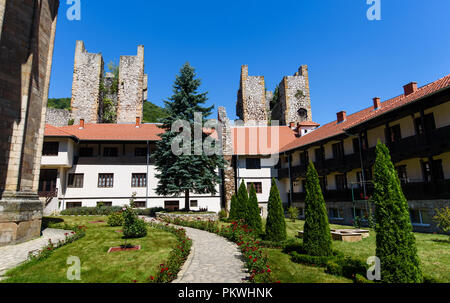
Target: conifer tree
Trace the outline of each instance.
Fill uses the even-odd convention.
[[[244,182],[244,180],[242,180],[241,184],[238,190],[237,197],[236,211],[235,215],[237,220],[242,220],[247,221],[248,215],[247,217],[248,207],[248,194],[246,186]]]
[[[233,195],[231,199],[230,211],[229,215],[229,219],[234,220],[238,219],[237,218],[237,214],[238,202],[236,195]]]
[[[407,201],[402,191],[400,181],[391,159],[388,148],[379,141],[376,148],[376,158],[374,166],[374,193],[371,200],[375,203],[376,237],[376,256],[380,259],[381,265],[381,278],[383,282],[390,283],[421,283],[423,279],[414,236],[411,222],[409,214],[409,209]]]
[[[305,216],[304,234],[303,237],[304,250],[308,255],[317,256],[332,256],[332,240],[326,208],[317,172],[312,162],[311,161],[307,169],[306,182]]]
[[[185,209],[189,211],[189,198],[190,192],[198,194],[216,194],[216,186],[221,180],[217,170],[223,169],[225,160],[219,154],[207,155],[202,147],[198,153],[194,139],[195,131],[199,126],[203,143],[208,136],[203,128],[213,108],[201,106],[207,101],[207,93],[199,93],[198,90],[201,84],[201,80],[197,78],[194,68],[187,62],[181,69],[173,85],[173,95],[164,103],[168,113],[167,117],[161,120],[162,124],[160,127],[166,132],[160,134],[161,139],[157,144],[157,148],[152,155],[158,171],[156,175],[158,182],[156,194],[166,196],[174,196],[185,195]],[[190,136],[190,145],[183,142],[183,153],[176,155],[172,150],[173,141],[179,138],[181,133]],[[172,130],[172,124],[181,120],[188,122],[189,129],[182,128],[177,132]],[[195,120],[195,113],[201,113],[201,122]]]
[[[256,190],[253,183],[250,188],[248,207],[248,209],[247,216],[248,214],[247,221],[248,224],[256,233],[261,234],[262,232],[262,224],[259,207],[256,191]]]
[[[269,200],[268,205],[268,216],[267,218],[265,235],[267,240],[274,241],[282,241],[286,240],[287,236],[285,219],[284,212],[279,191],[277,187],[275,179],[272,179],[272,184],[270,192]]]

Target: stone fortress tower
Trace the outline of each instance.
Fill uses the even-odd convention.
[[[279,99],[278,101],[272,110],[272,120],[280,120],[280,125],[287,125],[292,122],[299,123],[308,121],[308,122],[312,121],[311,103],[308,74],[308,69],[307,65],[302,65],[296,73],[292,76],[285,76],[279,85]]]
[[[104,61],[101,53],[89,53],[86,49],[83,41],[77,41],[75,53],[71,104],[72,112],[51,109],[47,112],[46,123],[58,126],[62,126],[67,125],[69,120],[73,119],[75,124],[79,124],[80,119],[84,119],[86,123],[102,123],[103,119],[103,102],[107,99],[111,100],[115,106],[116,110],[117,123],[135,123],[136,118],[143,119],[143,102],[147,99],[148,83],[148,77],[144,72],[144,46],[138,45],[137,55],[133,56],[120,56],[118,87],[117,91],[111,94],[110,89],[114,82],[114,74],[104,72]]]
[[[74,124],[79,124],[79,120],[84,119],[86,123],[98,123],[101,121],[102,109],[102,104],[100,88],[101,82],[103,81],[104,61],[101,53],[96,54],[87,52],[83,41],[77,41],[76,45],[73,76],[72,91],[72,98],[71,103],[73,119],[75,120]]]
[[[243,65],[241,68],[240,87],[238,92],[236,112],[237,115],[246,125],[253,121],[264,124],[268,122],[268,117],[265,86],[265,81],[263,76],[248,76],[248,65]]]
[[[143,102],[147,96],[147,75],[144,75],[144,46],[139,44],[138,49],[137,56],[120,56],[119,75],[119,85],[117,109],[117,123],[133,123],[138,116],[142,121],[143,109]]]
[[[312,118],[308,71],[307,65],[302,65],[296,73],[292,76],[285,76],[279,85],[279,93],[275,105],[270,110],[270,103],[274,96],[274,92],[266,91],[264,77],[262,76],[248,76],[248,66],[244,64],[241,68],[241,76],[240,87],[238,92],[237,109],[237,115],[247,126],[250,121],[255,121],[259,124],[267,124],[269,117],[273,120],[278,120],[280,125],[288,125],[291,123],[312,122]]]

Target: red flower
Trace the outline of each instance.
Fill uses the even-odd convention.
[[[134,283],[137,283],[137,280],[133,280]]]
[[[152,276],[149,277],[151,278],[149,279],[154,280],[154,277]]]
[[[270,273],[272,271],[269,269],[267,269],[267,272]]]

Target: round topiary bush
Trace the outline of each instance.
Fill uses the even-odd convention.
[[[108,216],[107,222],[108,226],[114,227],[118,226],[122,226],[124,223],[124,219],[122,213],[116,212],[118,213],[113,213]]]

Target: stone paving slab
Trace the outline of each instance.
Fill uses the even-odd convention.
[[[43,234],[40,238],[22,243],[17,245],[12,245],[0,247],[0,280],[2,280],[2,276],[9,270],[19,265],[27,260],[29,252],[41,249],[47,245],[50,238],[53,243],[56,243],[60,240],[65,240],[65,234],[71,232],[64,230],[47,228],[43,232]]]
[[[178,279],[173,283],[241,283],[249,277],[237,245],[215,234],[193,228],[183,227],[186,231],[187,235],[193,242],[190,256],[178,275]]]

